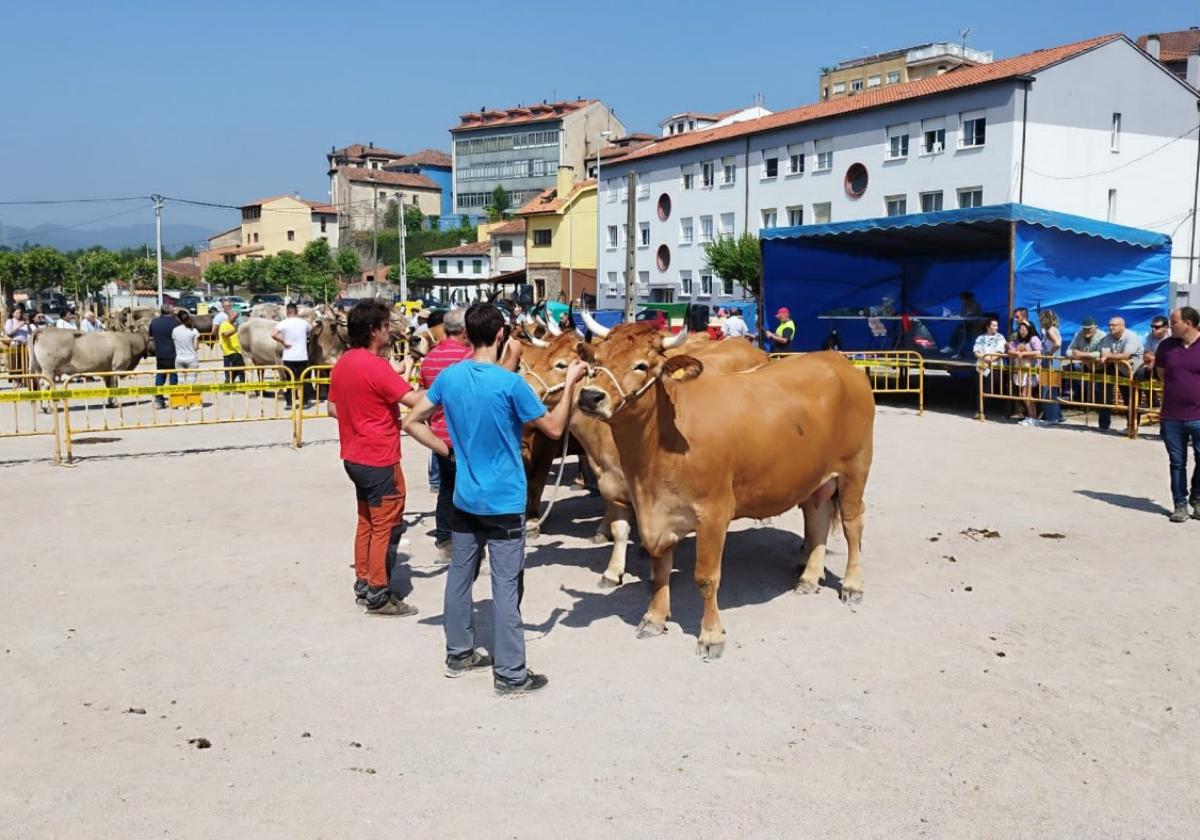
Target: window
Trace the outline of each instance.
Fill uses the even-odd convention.
[[[292,242],[290,241],[295,241],[295,230],[287,230],[287,241]]]
[[[881,82],[881,77],[878,75],[873,75],[868,77],[867,82],[867,87],[872,88],[880,86]]]
[[[734,234],[734,213],[721,213],[719,221],[719,234],[723,237],[732,237]]]
[[[926,155],[933,155],[943,153],[945,145],[945,130],[944,126],[932,127],[923,122],[923,134],[921,154]]]
[[[788,174],[792,175],[803,174],[805,166],[805,157],[802,145],[795,144],[788,147],[789,164],[788,165]]]
[[[986,125],[986,118],[983,111],[965,113],[961,115],[961,132],[959,140],[959,148],[976,148],[985,145]]]
[[[551,245],[551,229],[540,229],[534,231],[534,236],[533,243],[535,247],[547,247]]]
[[[1108,189],[1107,221],[1112,222],[1116,222],[1117,206],[1117,189]]]
[[[690,190],[694,189],[695,183],[695,174],[693,165],[683,165],[681,168],[681,189],[686,190]]]
[[[907,211],[907,203],[905,195],[885,196],[885,207],[887,216],[899,216],[906,215]]]
[[[606,183],[606,191],[607,201],[610,203],[616,203],[619,191],[619,183],[618,179],[609,179]]]
[[[440,259],[438,262],[438,270],[439,274],[446,274],[448,271],[448,260],[444,259]]]
[[[254,231],[253,238],[254,243],[258,243],[259,241],[259,233]]]
[[[513,241],[508,239],[501,239],[499,242],[499,254],[502,256],[511,256],[513,253]]]
[[[1119,151],[1121,124],[1122,117],[1120,113],[1113,112],[1112,117],[1112,125],[1110,141],[1110,150],[1115,153]]]
[[[722,162],[723,164],[723,185],[733,185],[736,181],[736,167],[733,157],[725,157]]]
[[[777,227],[777,209],[773,208],[762,210],[762,228],[772,228]]]
[[[457,273],[461,275],[461,274],[465,273],[464,266],[464,260],[460,259],[456,261],[457,263]]]
[[[684,217],[680,219],[680,235],[679,240],[681,245],[688,245],[693,244],[693,239],[694,235],[693,228],[693,221],[692,217]]]
[[[616,249],[618,245],[618,227],[615,225],[609,225],[607,228],[607,247],[611,250]]]
[[[734,283],[732,279],[728,279],[722,278],[722,290],[724,295],[731,296],[734,294]]]
[[[787,217],[789,226],[798,226],[803,225],[803,205],[798,205],[796,206],[787,207]]]
[[[907,126],[893,126],[887,128],[888,145],[885,157],[888,160],[895,160],[907,158],[909,150],[909,135],[907,130]]]
[[[891,71],[887,73],[886,80],[887,84],[895,84],[900,82],[900,71]]]
[[[639,247],[648,247],[650,244],[650,227],[648,222],[639,222]]]
[[[708,272],[702,272],[700,275],[700,296],[711,296],[712,292],[712,274]]]
[[[617,274],[616,270],[607,272],[608,294],[611,296],[617,295],[619,286],[618,285]]]
[[[320,216],[320,233],[327,233],[327,220],[325,216]]]
[[[656,266],[660,272],[666,272],[670,265],[671,257],[669,247],[665,244],[661,244],[656,251]]]
[[[691,296],[693,292],[692,272],[689,270],[681,270],[679,273],[681,288],[681,292],[682,296]]]
[[[700,216],[700,223],[701,230],[700,241],[703,243],[709,243],[713,241],[713,216]]]
[[[943,210],[943,195],[942,191],[937,191],[933,192],[925,192],[920,194],[922,212],[934,212]]]
[[[851,80],[850,85],[850,90],[855,92],[863,90],[863,80],[860,78]]]
[[[845,94],[845,82],[835,82],[833,85],[833,94],[836,95]]]
[[[763,177],[769,179],[778,177],[779,161],[777,156],[770,157],[764,157],[763,170]]]
[[[672,204],[670,196],[666,193],[661,193],[656,205],[657,214],[660,220],[665,221],[669,218],[671,212]]]
[[[649,271],[639,271],[637,275],[638,285],[640,289],[644,291],[648,287],[649,281]]]
[[[472,262],[472,274],[478,274],[482,273],[482,259],[473,259]]]
[[[826,224],[831,222],[831,203],[826,202],[824,203],[815,203],[812,205],[813,211],[813,222],[816,224]]]
[[[637,189],[637,199],[643,199],[648,198],[650,194],[649,184],[638,184]]]
[[[710,188],[714,185],[715,175],[715,162],[708,161],[701,164],[702,186],[706,188]]]
[[[982,206],[982,187],[971,187],[967,188],[962,188],[957,191],[958,203],[959,208],[970,208]]]
[[[831,170],[833,166],[833,161],[832,138],[824,138],[816,141],[817,164],[815,171],[822,172]]]

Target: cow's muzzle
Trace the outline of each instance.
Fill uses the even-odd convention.
[[[589,414],[598,415],[607,413],[605,410],[608,399],[607,393],[601,389],[589,386],[584,388],[579,392],[578,401],[580,409]]]

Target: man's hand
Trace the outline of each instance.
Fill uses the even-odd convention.
[[[515,371],[518,367],[523,354],[524,345],[514,337],[509,337],[505,344],[501,356],[500,365],[508,370]]]
[[[581,379],[588,373],[588,365],[581,360],[576,359],[570,363],[566,372],[565,387],[568,391]]]

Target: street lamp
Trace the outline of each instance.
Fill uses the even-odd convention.
[[[401,303],[407,302],[407,277],[406,254],[406,231],[404,205],[405,193],[401,192],[398,195],[398,273]],[[405,314],[407,315],[407,308]]]
[[[602,232],[600,192],[601,178],[601,160],[600,153],[603,146],[604,139],[612,136],[614,132],[610,130],[604,130],[599,133],[600,140],[597,144],[596,157],[596,214],[597,218],[596,229],[596,249],[595,272],[596,299],[598,304],[601,285],[601,256],[603,248],[602,243]]]

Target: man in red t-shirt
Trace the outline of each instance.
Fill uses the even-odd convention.
[[[385,357],[390,341],[390,310],[383,302],[372,300],[359,303],[347,315],[348,349],[331,370],[328,398],[329,414],[338,420],[341,456],[346,471],[356,488],[358,518],[354,549],[356,602],[365,606],[368,615],[408,616],[417,614],[417,608],[403,601],[407,586],[395,569],[397,547],[405,529],[402,520],[406,497],[405,483],[400,463],[400,420],[398,404],[413,406],[420,396],[392,367]]]
[[[446,336],[423,358],[420,370],[421,388],[429,389],[438,375],[448,367],[472,356],[473,349],[467,339],[465,329],[464,310],[457,309],[447,312],[442,323]],[[431,457],[435,458],[439,481],[434,534],[439,562],[448,563],[450,558],[451,542],[449,519],[452,510],[455,485],[455,463],[452,457],[444,458],[431,451]],[[448,448],[452,446],[443,410],[439,406],[434,412],[429,422],[431,430]]]

